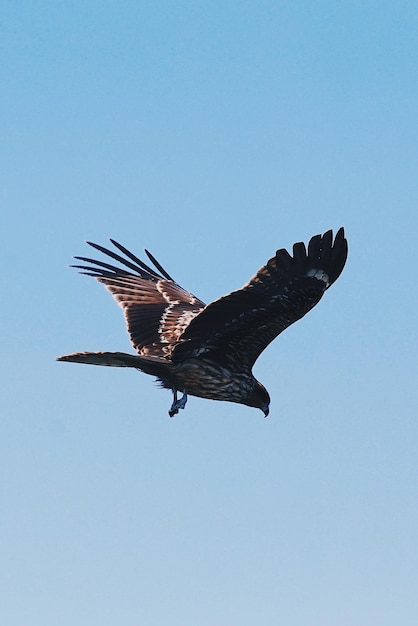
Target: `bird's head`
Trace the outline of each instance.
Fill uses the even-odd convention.
[[[248,397],[245,404],[252,407],[259,408],[263,411],[265,417],[267,417],[269,413],[270,398],[269,394],[263,385],[257,381],[255,381],[255,384],[250,395]]]

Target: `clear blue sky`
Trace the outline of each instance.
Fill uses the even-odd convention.
[[[0,622],[9,626],[255,626],[416,626],[418,619],[418,470],[416,287],[418,203],[418,13],[416,1],[131,1],[17,2],[3,1],[0,34],[2,332],[0,451]],[[344,224],[351,249],[347,268],[316,309],[271,344],[254,368],[272,396],[270,417],[243,406],[189,398],[187,409],[171,421],[167,415],[171,394],[157,389],[150,377],[131,371],[55,363],[57,355],[80,350],[130,350],[121,312],[102,285],[67,268],[73,254],[86,255],[85,238],[104,244],[112,236],[139,254],[147,246],[180,283],[207,302],[243,285],[277,249]]]

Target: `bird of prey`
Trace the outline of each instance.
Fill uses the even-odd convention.
[[[266,389],[252,374],[253,365],[261,353],[271,341],[290,325],[301,318],[318,303],[324,292],[339,278],[346,261],[348,248],[342,227],[333,238],[332,230],[311,238],[307,247],[302,242],[293,244],[293,255],[282,248],[240,289],[205,305],[201,300],[178,285],[150,252],[145,251],[154,268],[146,264],[115,240],[110,240],[119,253],[90,242],[86,243],[120,264],[119,266],[85,257],[74,257],[87,265],[73,265],[83,273],[94,277],[108,289],[123,309],[131,342],[136,351],[136,355],[119,352],[83,352],[61,356],[56,360],[89,364],[133,368],[156,377],[163,387],[172,390],[174,398],[169,412],[170,418],[185,407],[188,395],[209,399],[233,402],[261,409],[266,417],[269,412],[270,397]]]

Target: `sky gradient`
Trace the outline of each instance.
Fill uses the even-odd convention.
[[[2,289],[3,295],[0,466],[0,622],[12,626],[162,626],[390,626],[418,624],[418,523],[416,270],[418,138],[417,6],[415,2],[138,1],[36,2],[2,2],[0,60]],[[138,372],[55,362],[57,355],[86,350],[131,350],[121,312],[103,286],[67,267],[74,256],[90,254],[85,239],[105,245],[111,236],[140,256],[146,246],[180,284],[207,302],[242,286],[278,249],[344,225],[349,243],[349,258],[343,274],[309,315],[286,331],[260,357],[253,371],[272,397],[269,418],[248,407],[189,398],[186,410],[169,420],[170,395]]]

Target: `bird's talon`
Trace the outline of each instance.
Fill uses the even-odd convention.
[[[172,417],[179,412],[179,409],[184,409],[187,401],[187,395],[185,392],[183,395],[180,399],[177,399],[177,390],[173,391],[174,397],[174,399],[171,407],[168,413],[170,417]]]

